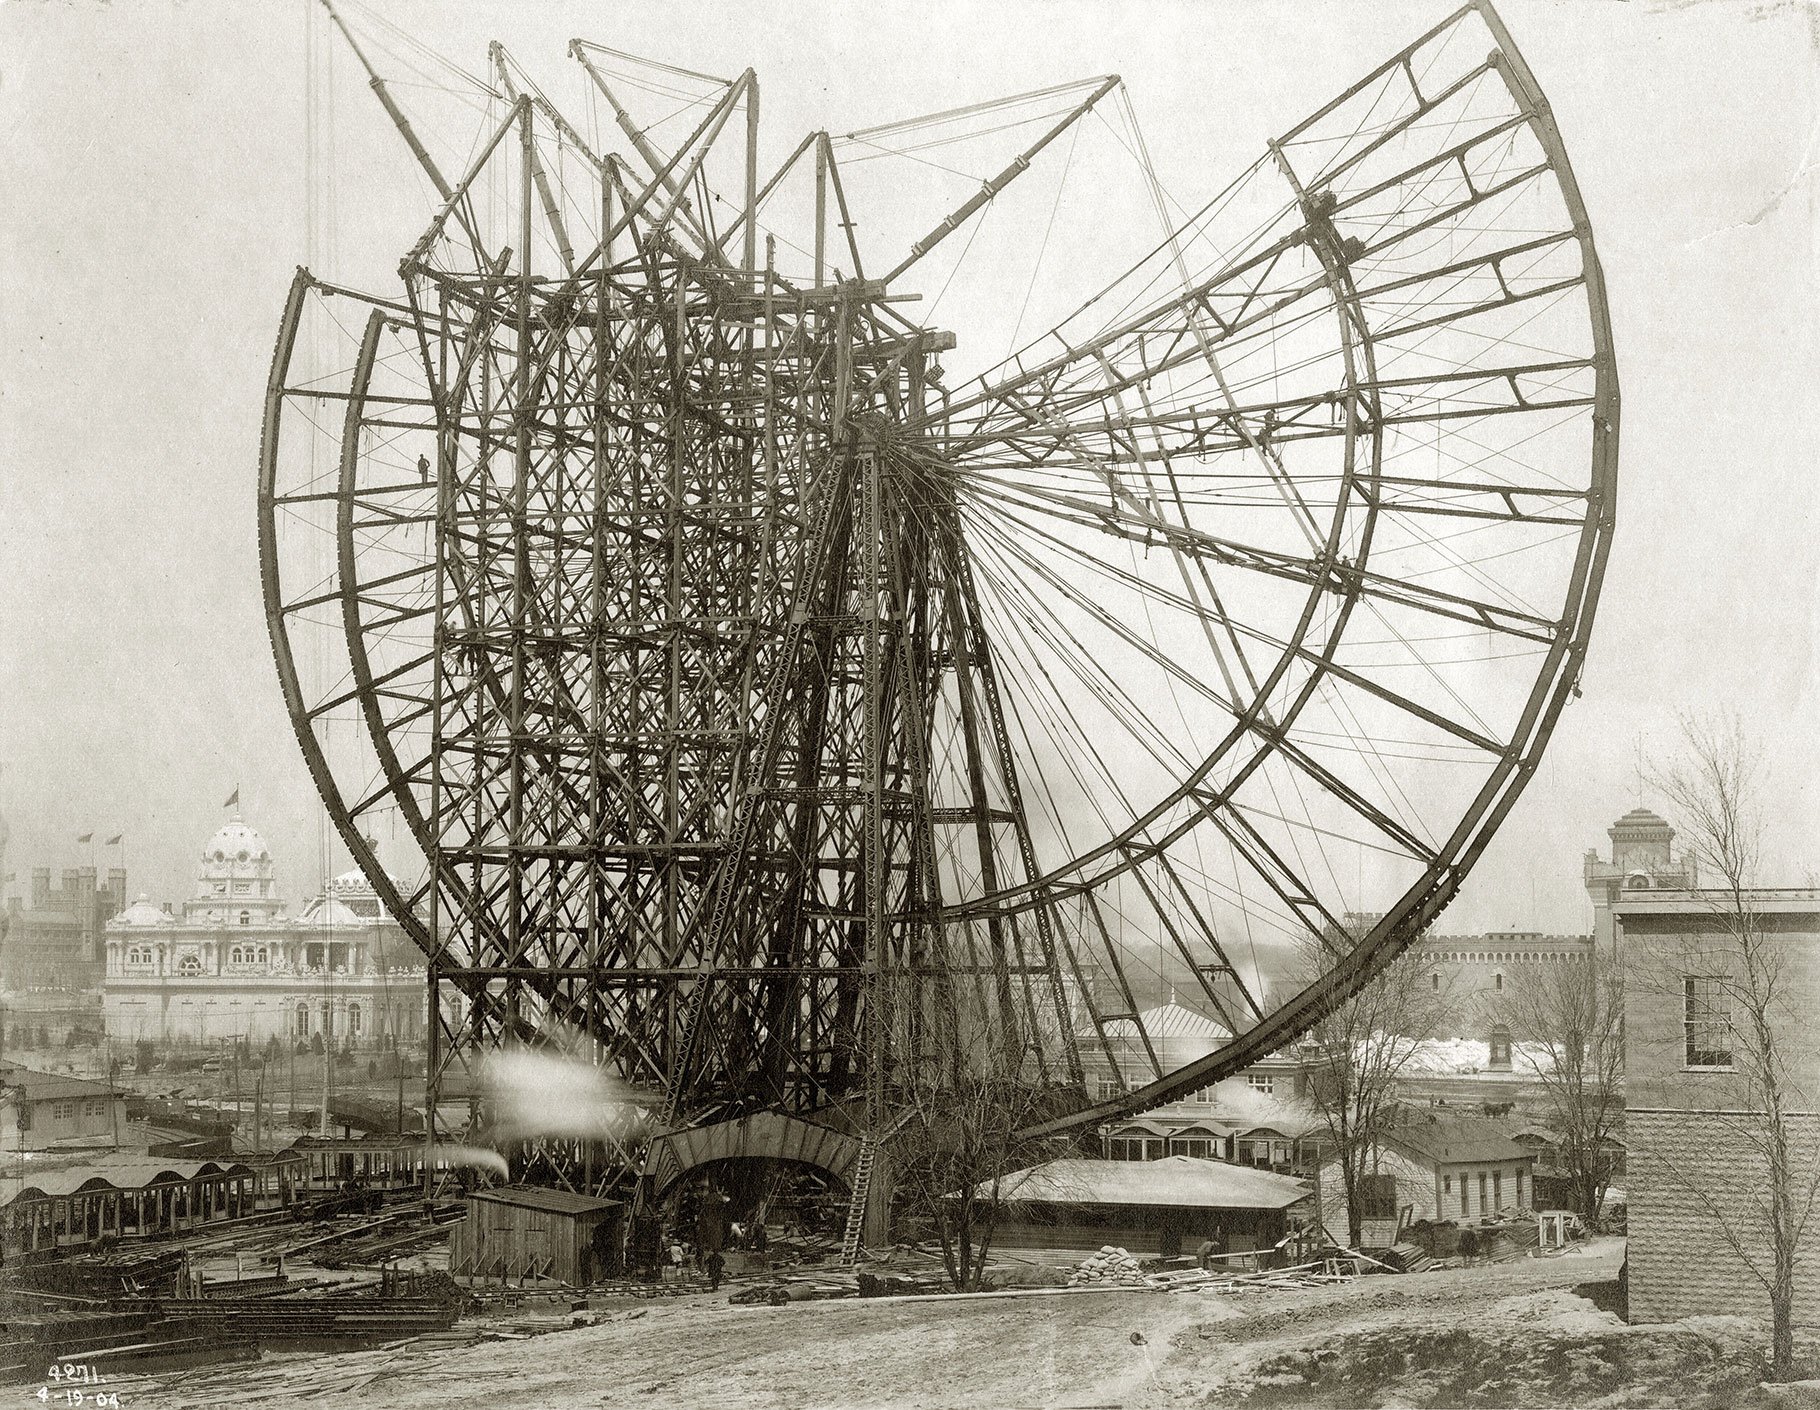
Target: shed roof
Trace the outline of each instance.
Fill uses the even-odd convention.
[[[123,1090],[106,1084],[58,1074],[45,1073],[21,1067],[0,1066],[0,1086],[24,1090],[27,1101],[37,1101],[87,1096],[107,1096],[119,1094]]]
[[[253,1174],[250,1167],[235,1161],[154,1160],[92,1162],[34,1174],[5,1204],[29,1197],[44,1198],[62,1197],[85,1189],[131,1191],[144,1189],[158,1183],[186,1182],[201,1176],[221,1174]]]
[[[1384,1134],[1386,1140],[1433,1164],[1453,1164],[1532,1159],[1535,1151],[1514,1140],[1493,1122],[1468,1118],[1404,1121]]]
[[[602,1211],[620,1207],[619,1201],[581,1195],[568,1191],[539,1187],[511,1186],[472,1192],[469,1199],[568,1215],[577,1215]]]
[[[1067,1204],[1153,1205],[1209,1209],[1283,1209],[1298,1202],[1313,1192],[1308,1182],[1270,1172],[1210,1159],[1178,1155],[1154,1161],[1135,1162],[1064,1158],[1012,1174],[1001,1183],[1000,1199]]]

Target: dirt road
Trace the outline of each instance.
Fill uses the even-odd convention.
[[[1580,1406],[1732,1405],[1755,1390],[1754,1329],[1740,1318],[1716,1318],[1670,1328],[1630,1328],[1571,1289],[1615,1279],[1623,1245],[1614,1239],[1572,1256],[1398,1277],[1380,1275],[1322,1289],[1228,1295],[1113,1291],[993,1299],[859,1300],[739,1308],[709,1294],[607,1310],[599,1324],[439,1351],[417,1344],[360,1354],[271,1357],[253,1366],[132,1383],[122,1405],[190,1407],[322,1404],[437,1410],[441,1407],[674,1407],[679,1410],[911,1407],[1290,1406],[1447,1405]]]

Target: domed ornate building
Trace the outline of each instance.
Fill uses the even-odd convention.
[[[294,917],[277,891],[271,853],[261,833],[237,817],[218,830],[202,848],[194,891],[177,913],[142,896],[107,923],[103,1018],[109,1035],[126,1041],[213,1042],[238,1036],[263,1045],[275,1034],[291,1042],[319,1035],[336,1045],[422,1038],[426,993],[421,955],[391,919],[365,877],[355,870],[336,877]]]

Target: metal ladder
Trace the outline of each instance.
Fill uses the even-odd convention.
[[[875,1139],[869,1135],[862,1138],[850,1183],[851,1193],[841,1250],[842,1263],[851,1264],[859,1259],[869,1189],[877,1143]]]

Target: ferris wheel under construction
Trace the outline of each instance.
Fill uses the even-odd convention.
[[[570,49],[588,113],[571,121],[497,44],[476,89],[494,116],[462,167],[434,155],[369,57],[373,34],[342,30],[436,197],[393,287],[361,293],[300,269],[284,307],[267,393],[260,473],[261,572],[280,681],[314,780],[346,846],[430,963],[432,1109],[454,1073],[508,1043],[568,1045],[650,1095],[673,1132],[783,1116],[871,1145],[890,1130],[906,1079],[987,1051],[1042,1097],[1024,1136],[1082,1131],[1234,1074],[1287,1044],[1390,964],[1445,908],[1530,777],[1581,670],[1613,525],[1619,390],[1593,233],[1547,101],[1489,3],[1456,12],[1287,129],[1213,197],[1177,206],[1154,174],[1119,78],[1097,78],[840,136],[811,132],[777,165],[762,164],[758,77],[711,78],[576,40]],[[997,364],[955,373],[970,338],[909,316],[1031,170],[1068,161],[1087,131],[1116,136],[1158,218],[1157,233]],[[1231,1039],[1171,1071],[1141,1017],[1147,977],[1164,970]],[[862,190],[883,158],[967,176],[966,195],[892,239],[923,184]],[[372,838],[383,814],[407,834],[383,866]],[[641,122],[637,98],[677,111]]]

